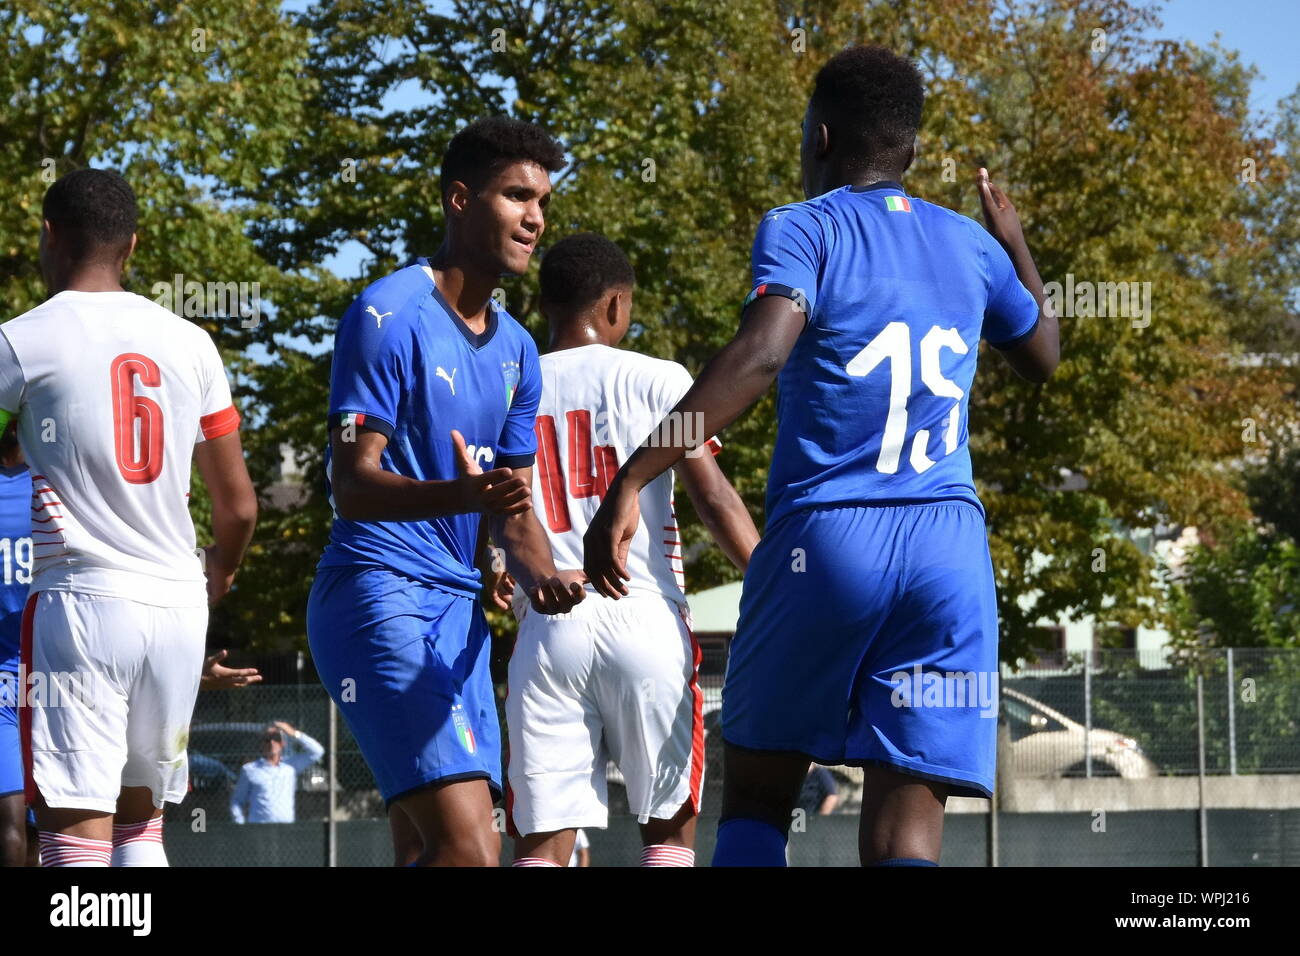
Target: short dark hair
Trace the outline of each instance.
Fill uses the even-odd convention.
[[[138,209],[135,193],[120,174],[109,170],[85,168],[65,174],[49,188],[43,199],[42,216],[54,226],[67,241],[69,253],[74,260],[91,260],[119,258],[124,254],[137,227]]]
[[[567,309],[580,309],[590,305],[611,289],[635,286],[635,275],[632,265],[619,246],[604,236],[594,233],[581,233],[564,238],[543,255],[540,270],[540,298],[543,303]]]
[[[815,113],[823,115],[849,151],[866,161],[902,165],[919,129],[925,97],[922,75],[912,62],[881,46],[868,45],[846,48],[828,61],[817,74],[811,101]]]
[[[482,188],[501,168],[513,162],[530,161],[551,172],[557,172],[566,166],[562,147],[537,125],[508,117],[496,116],[475,121],[455,134],[443,155],[440,178],[440,193],[444,198],[453,181],[461,181],[474,190]]]

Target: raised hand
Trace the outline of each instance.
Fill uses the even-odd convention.
[[[1009,252],[1024,247],[1025,243],[1022,226],[1015,208],[1002,189],[991,182],[987,169],[982,167],[978,171],[976,182],[987,230]]]
[[[465,511],[502,515],[516,515],[530,511],[531,490],[523,478],[513,476],[510,468],[499,468],[485,473],[469,453],[463,436],[458,430],[451,430],[451,436],[457,457],[458,484]]]

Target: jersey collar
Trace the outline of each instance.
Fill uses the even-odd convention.
[[[889,188],[904,191],[901,183],[885,180],[866,185],[849,187],[850,192],[860,193]]]
[[[489,343],[496,333],[499,324],[497,303],[489,298],[487,319],[483,333],[476,333],[471,331],[463,320],[448,303],[433,279],[431,267],[426,258],[421,257],[418,262],[431,280],[434,299],[471,347],[477,350],[481,349]]]

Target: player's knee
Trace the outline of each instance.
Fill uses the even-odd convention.
[[[875,826],[864,829],[860,836],[860,854],[862,866],[870,866],[884,860],[897,859],[925,859],[937,862],[941,844],[941,830],[937,831],[925,825],[925,821],[915,821],[903,820],[890,827]]]
[[[498,867],[501,850],[499,834],[489,829],[486,833],[478,832],[462,832],[439,847],[436,861],[441,865],[480,867]]]
[[[434,853],[424,855],[416,865],[429,865],[463,867],[495,867],[499,865],[499,854],[491,854],[486,847],[476,845],[459,844],[443,847]]]
[[[927,860],[937,864],[939,856],[939,848],[927,842],[903,840],[894,843],[874,844],[868,847],[860,848],[860,861],[862,866],[874,866],[888,860]]]

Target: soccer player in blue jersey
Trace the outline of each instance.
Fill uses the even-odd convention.
[[[9,423],[0,437],[0,613],[0,866],[23,866],[36,864],[37,841],[34,817],[25,805],[24,779],[18,717],[21,620],[31,581],[33,553],[31,533],[32,481],[16,437],[16,423]]]
[[[819,71],[804,121],[801,163],[805,201],[779,207],[762,218],[753,247],[753,287],[736,337],[705,369],[673,414],[703,414],[703,436],[722,430],[778,380],[778,429],[768,487],[766,532],[747,570],[723,695],[724,792],[714,865],[783,865],[788,827],[809,761],[865,767],[859,858],[868,865],[938,865],[946,796],[990,796],[994,782],[997,701],[988,699],[998,668],[996,603],[983,509],[975,492],[967,444],[968,404],[981,337],[1001,352],[1021,377],[1045,383],[1059,361],[1058,331],[1013,206],[981,169],[977,182],[987,227],[907,194],[900,182],[914,156],[924,97],[922,79],[912,63],[880,47],[855,47],[837,54]],[[585,568],[597,590],[612,597],[626,592],[624,554],[636,524],[637,492],[686,450],[663,425],[621,468],[585,538]]]
[[[564,166],[561,147],[537,126],[504,117],[475,122],[455,135],[442,160],[441,189],[447,232],[440,250],[370,285],[350,307],[337,330],[331,385],[327,471],[335,520],[308,602],[308,636],[318,672],[360,745],[387,804],[397,865],[497,865],[501,840],[492,825],[492,804],[501,791],[499,724],[489,668],[490,634],[478,600],[483,546],[479,516],[488,515],[492,539],[505,552],[505,564],[540,613],[565,613],[583,598],[581,571],[556,572],[546,535],[530,507],[531,471],[536,449],[534,425],[541,387],[538,353],[530,334],[491,298],[501,276],[524,274],[543,228],[551,190],[549,175]]]

